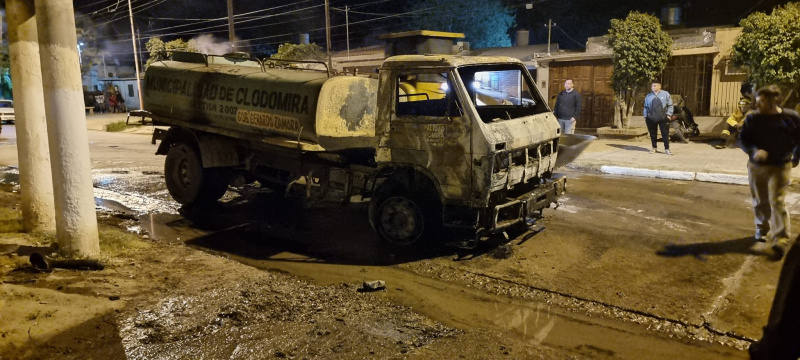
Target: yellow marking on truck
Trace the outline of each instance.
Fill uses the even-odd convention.
[[[239,124],[274,130],[287,131],[299,134],[300,130],[300,125],[298,119],[292,117],[277,115],[269,113],[244,110],[238,110],[236,113],[236,120]]]

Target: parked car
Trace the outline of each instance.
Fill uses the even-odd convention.
[[[0,123],[15,123],[15,115],[14,110],[13,101],[11,100],[0,99]]]

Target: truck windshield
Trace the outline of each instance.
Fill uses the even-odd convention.
[[[548,112],[549,110],[537,91],[533,87],[530,77],[521,65],[515,64],[506,64],[494,65],[466,66],[457,69],[458,73],[467,90],[471,101],[484,122],[492,122],[506,120]]]

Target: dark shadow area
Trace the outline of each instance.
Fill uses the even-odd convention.
[[[761,244],[753,236],[743,237],[743,238],[714,242],[706,242],[681,245],[670,244],[665,246],[662,250],[656,252],[657,255],[668,257],[693,256],[701,260],[705,260],[705,256],[712,255],[722,255],[735,253],[749,255],[753,255],[768,256],[768,254],[760,250],[754,245]]]
[[[347,204],[310,204],[301,200],[266,191],[260,191],[247,194],[226,202],[219,202],[203,208],[184,207],[179,211],[183,217],[164,215],[146,215],[141,218],[143,227],[156,239],[182,242],[206,251],[256,260],[314,262],[355,265],[390,265],[456,254],[459,259],[470,259],[492,252],[499,246],[509,242],[502,237],[480,242],[476,249],[462,249],[446,246],[446,243],[470,238],[471,234],[446,231],[416,246],[404,248],[390,246],[380,241],[369,224],[367,203]]]
[[[631,145],[611,144],[609,144],[609,146],[623,150],[632,151],[636,151],[649,152],[649,149],[644,147]]]

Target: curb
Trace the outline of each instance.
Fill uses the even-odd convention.
[[[581,171],[598,172],[611,175],[630,176],[637,177],[687,181],[695,181],[737,185],[748,185],[748,175],[741,175],[717,173],[692,172],[688,171],[658,170],[604,165],[598,166],[583,166],[571,164],[566,167],[574,170]]]
[[[631,168],[615,166],[601,166],[600,171],[607,174],[664,179],[676,180],[708,182],[725,184],[748,185],[748,176],[744,175],[739,175],[715,173],[690,172],[686,171],[655,170],[647,169]]]

